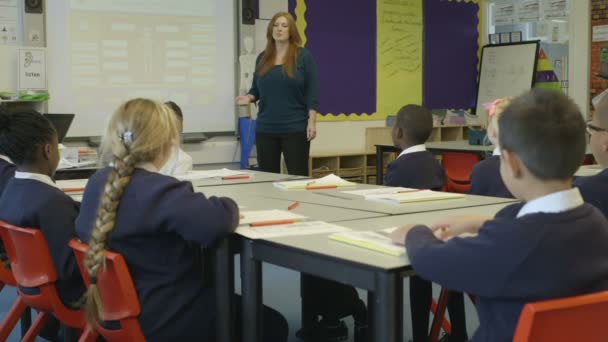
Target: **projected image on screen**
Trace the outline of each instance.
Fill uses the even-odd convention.
[[[69,75],[65,83],[71,93],[72,112],[76,112],[75,129],[88,135],[100,135],[81,118],[88,117],[100,124],[98,118],[110,113],[124,100],[135,97],[145,97],[161,100],[171,100],[179,104],[184,112],[184,130],[192,132],[209,131],[226,131],[234,129],[233,105],[231,101],[234,93],[234,66],[230,61],[233,57],[233,39],[222,32],[228,25],[235,25],[232,21],[218,18],[217,2],[209,0],[185,0],[170,2],[162,0],[71,0],[69,4],[67,33],[69,37],[67,48],[69,52],[69,61],[65,66]],[[54,105],[64,106],[56,101]]]

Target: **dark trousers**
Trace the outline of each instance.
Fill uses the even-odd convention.
[[[424,342],[428,341],[429,329],[429,315],[432,298],[432,283],[417,276],[410,277],[410,296],[412,323],[413,342]],[[447,304],[452,330],[449,341],[464,341],[468,340],[466,329],[466,324],[464,304],[464,298],[462,293],[451,292]]]
[[[261,171],[276,173],[280,173],[281,152],[283,154],[289,174],[307,176],[308,174],[308,161],[309,157],[310,143],[307,139],[306,132],[284,133],[268,133],[256,132],[256,141],[257,157],[259,165]]]

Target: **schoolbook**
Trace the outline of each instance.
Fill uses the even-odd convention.
[[[329,235],[329,239],[347,244],[372,250],[386,254],[396,256],[401,256],[406,252],[405,247],[402,245],[395,244],[390,237],[391,233],[399,227],[391,227],[375,231],[354,231],[342,232]],[[465,233],[458,236],[460,237],[471,237],[475,234]],[[438,230],[435,234],[440,239],[440,233]]]
[[[316,179],[299,180],[295,181],[279,182],[274,182],[273,185],[281,189],[288,190],[300,189],[311,190],[331,188],[352,187],[356,186],[356,183],[350,182],[343,179],[333,174],[320,178]]]
[[[395,244],[392,241],[389,236],[397,227],[392,227],[376,231],[351,231],[338,233],[329,235],[329,239],[360,247],[395,256],[400,256],[404,254],[405,250],[404,246]]]

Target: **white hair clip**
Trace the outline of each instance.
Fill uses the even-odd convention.
[[[131,131],[127,131],[119,135],[119,137],[122,142],[127,145],[133,142],[133,134]]]

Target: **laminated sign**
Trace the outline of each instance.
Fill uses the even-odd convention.
[[[18,86],[19,90],[47,90],[46,58],[46,50],[43,48],[24,48],[19,49],[18,66]]]

